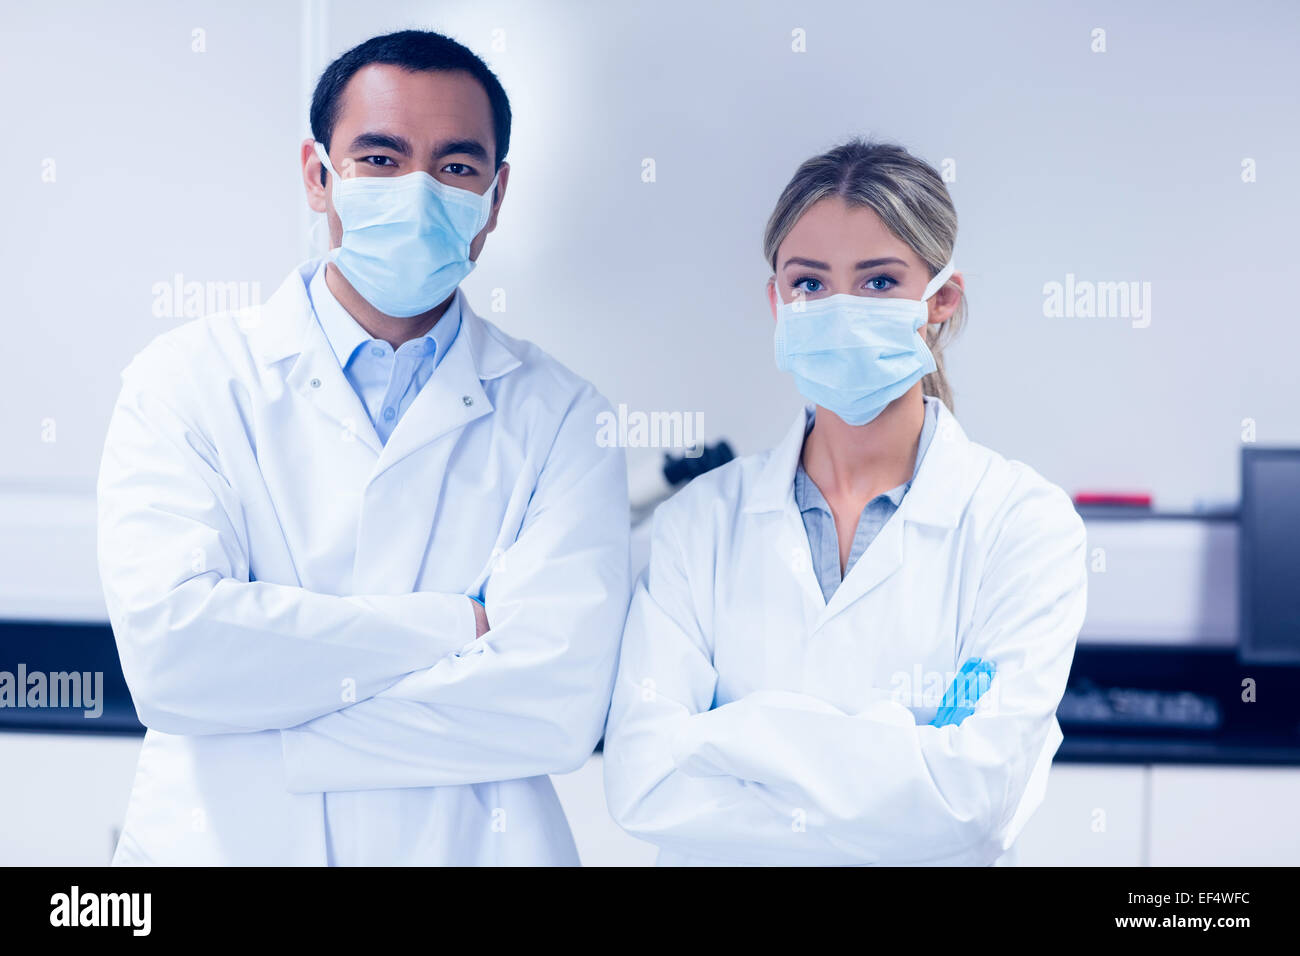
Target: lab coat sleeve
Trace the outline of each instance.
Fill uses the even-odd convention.
[[[1085,531],[1063,491],[1044,483],[1025,496],[1003,521],[982,576],[970,628],[960,642],[958,659],[976,657],[997,662],[997,674],[973,714],[957,726],[917,726],[902,702],[874,700],[860,714],[846,715],[825,702],[797,694],[756,694],[695,718],[674,742],[675,764],[693,775],[729,774],[767,787],[776,799],[806,808],[808,827],[863,863],[920,864],[935,861],[990,864],[1010,846],[1042,795],[1046,767],[1061,739],[1054,713],[1064,691],[1086,603]]]
[[[629,593],[628,543],[629,517],[625,458],[621,449],[600,446],[594,439],[604,400],[588,387],[569,404],[541,468],[519,532],[495,563],[484,593],[490,630],[470,646],[410,675],[368,700],[281,733],[289,790],[306,792],[457,785],[567,772],[580,767],[593,751],[603,728]]]
[[[694,601],[687,565],[676,526],[682,519],[677,501],[671,500],[655,512],[649,569],[637,586],[628,616],[604,747],[605,791],[610,812],[624,830],[665,850],[716,860],[790,865],[855,862],[853,857],[808,829],[801,805],[784,801],[761,782],[746,780],[720,770],[688,775],[676,764],[673,742],[695,722],[707,717],[714,698],[718,677],[697,608],[708,603]],[[690,527],[694,539],[712,545],[707,528]],[[712,576],[696,575],[696,586],[711,588]]]
[[[98,559],[100,575],[124,673],[140,720],[154,730],[178,735],[249,732],[293,726],[379,692],[409,672],[424,667],[475,637],[473,608],[466,595],[429,593],[340,597],[274,583],[250,581],[248,545],[239,498],[227,480],[213,445],[177,408],[181,358],[155,345],[128,366],[109,427],[98,482]]]

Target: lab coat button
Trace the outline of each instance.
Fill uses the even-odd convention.
[[[321,384],[320,378],[314,378],[310,380],[310,386],[313,388],[319,388]]]
[[[466,395],[462,397],[463,404],[468,407],[473,405],[473,400],[470,396]]]

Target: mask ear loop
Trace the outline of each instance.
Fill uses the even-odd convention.
[[[802,313],[805,309],[807,298],[802,289],[795,289],[791,300],[787,303],[782,300],[779,284],[779,280],[774,276],[772,280],[776,303],[778,310],[783,307],[789,307],[793,313]]]
[[[499,183],[499,169],[489,186],[480,199],[481,205],[477,225],[475,236],[485,227],[490,220],[496,199],[496,194]]]
[[[330,160],[326,149],[322,143],[315,141],[314,146],[315,152],[318,158],[327,171],[337,180],[339,177]]]
[[[309,231],[308,240],[311,254],[313,258],[325,255],[330,252],[329,239],[328,235],[321,236],[321,227],[327,223],[327,216],[323,214],[316,217]],[[331,163],[324,145],[318,141],[314,141],[314,147],[315,153],[324,167],[337,181],[339,177]]]
[[[945,285],[954,271],[954,262],[950,259],[946,265],[934,276],[926,286],[920,301],[927,301]]]
[[[951,258],[947,263],[930,281],[925,288],[920,302],[926,302],[945,286],[954,271],[954,262]],[[922,338],[928,350],[935,340],[936,341],[943,325],[931,329],[927,328],[928,323],[923,319],[921,328],[925,328]]]

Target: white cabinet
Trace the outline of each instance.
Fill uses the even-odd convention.
[[[100,866],[109,864],[126,809],[142,736],[0,732],[0,767],[4,768],[5,786],[0,787],[0,865],[37,865]]]
[[[1221,866],[1242,865],[1293,866],[1300,864],[1300,767],[1056,764],[1051,772],[1046,800],[1027,825],[1017,845],[1019,865]]]
[[[1145,821],[1147,768],[1141,766],[1074,764],[1057,763],[1051,769],[1045,801],[1030,819],[1015,846],[1016,864],[1023,866],[1135,866],[1143,864],[1143,830]]]
[[[1161,765],[1151,767],[1150,866],[1215,865],[1300,866],[1300,768],[1250,767],[1214,767]]]

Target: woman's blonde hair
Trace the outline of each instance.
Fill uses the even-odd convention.
[[[813,204],[827,197],[839,197],[851,206],[869,206],[895,235],[910,246],[934,275],[951,259],[958,224],[954,205],[942,179],[930,165],[899,146],[855,139],[803,163],[782,193],[768,221],[764,237],[764,255],[775,272],[778,248],[795,224]],[[936,370],[922,379],[923,393],[937,397],[952,410],[952,396],[945,369],[942,349],[959,332],[967,313],[964,293],[954,314],[942,324],[926,326],[927,343],[936,361]]]

